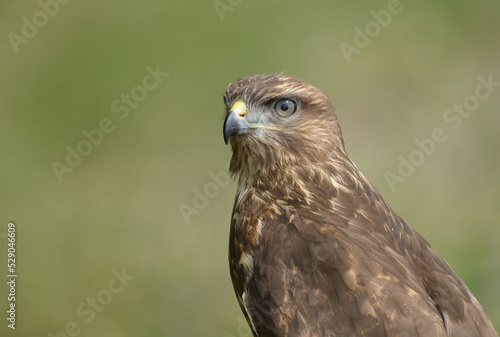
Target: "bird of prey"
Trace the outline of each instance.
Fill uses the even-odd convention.
[[[399,337],[457,337],[498,336],[482,307],[461,279],[419,233],[396,214],[348,157],[339,124],[329,99],[318,89],[298,79],[283,75],[255,75],[238,80],[228,87],[223,97],[228,111],[223,126],[224,140],[231,143],[232,153],[230,172],[237,177],[238,185],[231,222],[229,252],[231,277],[240,306],[255,336],[264,337],[286,336]]]

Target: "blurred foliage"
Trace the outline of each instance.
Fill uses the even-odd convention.
[[[0,234],[5,233],[8,221],[17,223],[18,319],[16,333],[7,328],[5,319],[7,307],[5,281],[0,286],[1,335],[44,336],[64,331],[68,321],[75,321],[82,336],[247,336],[230,282],[227,258],[229,223],[236,183],[217,185],[210,173],[226,172],[231,150],[222,142],[223,92],[229,83],[248,74],[285,72],[320,87],[331,99],[337,111],[351,157],[398,213],[417,228],[459,273],[483,305],[496,327],[500,329],[500,275],[499,178],[500,89],[494,92],[454,131],[443,120],[444,112],[474,93],[480,75],[500,82],[500,40],[499,1],[449,1],[439,2],[401,1],[402,12],[392,15],[390,22],[348,63],[339,46],[343,42],[353,45],[356,27],[363,29],[375,17],[369,12],[387,9],[388,1],[215,1],[230,5],[220,18],[212,1],[197,2],[73,1],[55,6],[54,0],[0,3],[0,120],[0,147],[3,160],[0,169]],[[399,156],[407,156],[417,148],[413,140],[427,138],[435,128],[445,128],[448,136],[413,174],[391,191],[383,173],[397,170]],[[103,119],[109,119],[115,128],[85,152],[90,152],[59,182],[52,166],[53,162],[65,163],[68,146],[74,150],[86,138],[81,131],[97,129]],[[151,91],[140,91],[147,69],[157,67],[170,75]],[[113,102],[131,94],[142,98],[124,119],[112,109]],[[113,272],[123,270],[135,277],[117,293],[110,293]],[[91,297],[102,304],[92,320],[78,312]],[[186,222],[179,209],[182,204],[195,208],[194,201],[202,208]],[[13,48],[12,33],[22,37],[22,29],[34,36]],[[1,241],[0,271],[6,276],[6,240]],[[36,34],[23,26],[35,16],[40,26]],[[208,191],[211,198],[195,200],[198,191]],[[53,16],[39,14],[43,4]]]

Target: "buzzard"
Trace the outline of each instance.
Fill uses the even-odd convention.
[[[347,156],[339,124],[329,99],[318,89],[298,79],[283,75],[255,75],[238,80],[227,88],[224,98],[227,109],[223,130],[225,143],[231,142],[232,151],[230,172],[237,177],[238,187],[231,221],[229,251],[231,277],[239,303],[254,335],[259,337],[290,336],[401,337],[446,336],[459,337],[498,336],[482,307],[461,279],[419,233],[396,214]]]

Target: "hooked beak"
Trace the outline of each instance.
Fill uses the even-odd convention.
[[[250,124],[246,120],[247,112],[247,108],[244,102],[240,100],[234,103],[225,119],[223,129],[224,138],[225,144],[228,144],[229,140],[231,136],[240,134],[246,132],[250,128]]]

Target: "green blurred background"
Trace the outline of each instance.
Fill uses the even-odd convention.
[[[354,44],[355,30],[375,20],[370,11],[388,10],[388,1],[199,1],[195,2],[129,1],[74,1],[56,6],[51,0],[0,3],[0,135],[2,162],[0,169],[0,276],[0,336],[51,336],[68,328],[76,336],[249,336],[230,283],[227,258],[229,222],[236,185],[217,183],[213,174],[225,178],[231,151],[222,141],[223,110],[222,94],[229,83],[246,75],[281,72],[298,77],[322,89],[334,103],[351,157],[397,212],[421,232],[462,277],[485,308],[496,327],[500,330],[500,276],[499,177],[500,87],[454,130],[442,119],[446,111],[475,93],[479,75],[500,82],[500,3],[496,1],[401,1],[398,13],[348,62],[341,50],[340,43]],[[433,129],[442,128],[448,136],[414,173],[392,191],[384,176],[387,171],[396,173],[400,155],[407,158],[417,147],[413,140],[429,138]],[[6,243],[7,225],[10,220],[17,224],[17,331],[7,330]],[[67,146],[74,150],[86,138],[81,131],[95,129],[108,118],[114,129],[88,150],[81,163],[58,179],[52,166],[55,161],[66,165]],[[111,104],[129,94],[144,95],[127,117],[112,110]],[[146,91],[140,88],[148,67],[170,73],[154,90]],[[124,270],[131,280],[115,283],[115,273]],[[197,211],[186,217],[179,210],[188,206]],[[26,21],[38,23],[37,33],[25,26]],[[53,15],[39,14],[44,6]],[[89,304],[93,297],[97,302],[94,310]],[[197,192],[210,194],[206,201]]]

